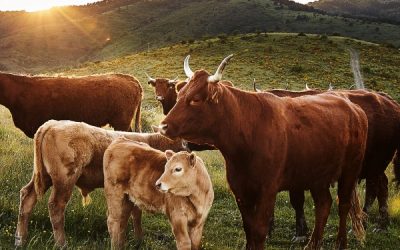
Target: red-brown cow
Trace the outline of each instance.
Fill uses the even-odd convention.
[[[388,198],[388,180],[385,174],[385,170],[392,159],[396,149],[400,149],[399,145],[400,139],[400,105],[388,95],[364,90],[342,90],[340,91],[329,91],[330,94],[337,95],[347,98],[352,102],[360,106],[366,114],[368,119],[368,135],[366,151],[362,169],[359,179],[366,179],[366,197],[363,211],[367,213],[376,198],[378,197],[380,218],[377,230],[385,230],[389,224],[388,206],[387,202]],[[293,207],[296,211],[296,241],[304,239],[307,233],[307,227],[303,209],[304,201],[304,193],[301,191],[290,191],[290,201]],[[320,90],[309,90],[302,91],[270,90],[269,92],[281,97],[290,97],[294,98],[299,96],[320,94],[324,92]]]
[[[22,130],[28,137],[33,138],[36,131],[42,124],[51,119],[81,121],[96,126],[103,126],[108,124],[116,130],[125,131],[131,130],[130,126],[133,118],[135,115],[135,131],[140,132],[140,110],[142,97],[143,93],[142,88],[138,80],[131,76],[118,74],[91,76],[71,78],[65,77],[34,77],[0,73],[0,104],[8,108],[12,115],[15,126]]]
[[[339,210],[340,222],[337,243],[338,248],[342,249],[347,247],[346,219],[351,205],[351,198],[356,198],[354,190],[364,156],[367,134],[367,119],[365,113],[357,106],[343,98],[328,94],[291,98],[281,98],[269,93],[251,93],[220,84],[222,72],[231,56],[228,56],[221,64],[213,76],[203,69],[192,73],[188,66],[188,56],[185,61],[186,71],[191,73],[191,81],[179,92],[177,103],[161,124],[162,133],[172,138],[179,137],[198,143],[208,143],[216,146],[224,156],[226,163],[227,180],[234,194],[241,213],[247,241],[246,249],[263,249],[266,235],[269,227],[267,221],[271,217],[277,193],[282,190],[301,190],[310,189],[315,202],[316,216],[314,231],[308,244],[308,248],[317,248],[321,246],[323,231],[329,212],[332,201],[329,190],[331,184],[338,181]]]

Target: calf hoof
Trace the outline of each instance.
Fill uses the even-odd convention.
[[[291,240],[292,243],[302,243],[306,241],[307,240],[307,236],[294,236]]]
[[[24,245],[24,242],[21,236],[15,236],[15,246],[16,248],[21,247]]]

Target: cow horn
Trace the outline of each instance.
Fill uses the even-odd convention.
[[[144,72],[147,77],[148,77],[148,81],[151,82],[155,83],[156,81],[157,80],[153,78],[148,75],[147,72]]]
[[[168,83],[173,84],[177,82],[178,80],[178,75],[177,77],[173,79],[168,81]]]
[[[310,88],[309,88],[307,83],[306,82],[305,89],[306,90],[310,90]]]
[[[225,67],[229,61],[233,56],[233,54],[232,54],[228,56],[222,61],[214,75],[208,77],[208,82],[217,82],[221,80],[222,78],[222,74]]]
[[[184,63],[184,71],[186,75],[189,79],[194,75],[193,71],[190,69],[189,64],[190,55],[189,55],[185,58]]]
[[[329,91],[333,90],[333,88],[334,88],[332,84],[330,82],[328,90]]]
[[[255,92],[261,92],[258,88],[257,90],[256,81],[256,80],[254,77],[253,82],[253,88]]]

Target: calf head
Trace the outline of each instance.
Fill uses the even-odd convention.
[[[196,167],[196,155],[193,153],[182,152],[176,153],[168,149],[165,153],[167,160],[165,167],[164,172],[155,184],[158,190],[165,193],[169,192],[175,195],[182,196],[189,196],[192,192],[192,188],[196,183],[197,172]]]
[[[206,70],[199,70],[195,72],[191,71],[188,64],[189,56],[185,58],[184,69],[186,74],[190,80],[186,86],[178,92],[177,102],[160,125],[161,133],[171,138],[180,137],[201,144],[207,143],[213,145],[213,140],[219,133],[218,123],[220,123],[220,119],[224,119],[224,109],[229,108],[219,104],[221,98],[226,87],[220,83],[222,77],[222,73],[226,65],[232,56],[232,54],[222,61],[215,74],[211,76]],[[230,119],[226,117],[225,119]]]
[[[156,100],[157,100],[162,104],[163,110],[164,115],[165,115],[171,110],[174,105],[176,101],[177,96],[176,85],[178,82],[177,78],[173,79],[173,80],[161,78],[157,78],[155,79],[146,74],[148,78],[148,84],[149,84],[154,87],[155,95]]]

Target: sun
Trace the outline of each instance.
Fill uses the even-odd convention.
[[[59,6],[74,5],[81,5],[96,2],[101,0],[20,0],[6,1],[0,0],[0,11],[4,11],[23,10],[30,12],[40,11],[45,10],[47,10],[53,7]]]

